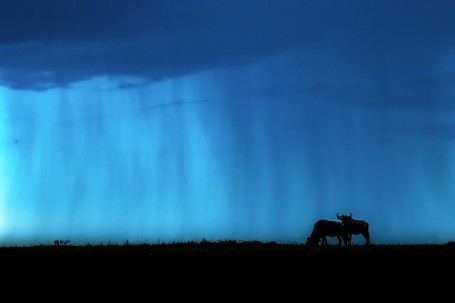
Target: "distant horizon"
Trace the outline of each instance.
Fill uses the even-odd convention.
[[[120,246],[129,245],[133,246],[142,245],[169,245],[192,244],[198,245],[206,243],[209,244],[221,244],[225,243],[246,244],[258,243],[263,244],[290,245],[300,245],[304,246],[307,240],[306,238],[301,241],[288,241],[262,240],[248,239],[250,240],[232,239],[206,239],[206,238],[182,240],[179,241],[175,240],[164,241],[160,240],[131,240],[129,239],[113,241],[99,241],[95,240],[79,241],[73,241],[67,238],[63,239],[55,239],[47,241],[38,241],[34,242],[27,241],[22,243],[18,242],[0,243],[0,247],[21,247],[44,246],[57,246],[61,247],[70,246],[110,246],[108,245]],[[451,244],[455,245],[455,239],[442,242],[408,242],[404,241],[390,242],[371,242],[370,245],[451,245]],[[365,247],[365,242],[363,238],[353,238],[352,242],[352,246],[361,247]],[[329,246],[334,247],[338,246],[338,241],[334,238],[327,237]],[[64,241],[68,241],[66,244],[62,243],[58,244],[54,243],[61,240]],[[346,246],[343,242],[342,247]],[[319,243],[319,247],[321,247],[321,243]]]

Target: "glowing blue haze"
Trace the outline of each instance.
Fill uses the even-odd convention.
[[[293,51],[249,66],[209,71],[191,76],[166,80],[129,90],[112,89],[120,82],[115,79],[94,79],[67,89],[54,89],[42,92],[17,91],[0,88],[0,237],[2,243],[19,244],[45,243],[67,238],[74,243],[141,242],[235,239],[286,242],[304,242],[311,231],[313,223],[320,218],[336,220],[336,213],[352,213],[354,217],[370,221],[372,243],[441,242],[453,240],[455,209],[454,115],[436,106],[430,110],[378,106],[354,89],[347,98],[341,90],[362,81],[376,81],[361,74],[329,71],[330,61],[324,68],[324,55],[315,64],[315,56],[297,56]],[[322,75],[333,75],[335,88],[319,81]],[[453,95],[453,91],[443,91],[438,94]],[[362,243],[363,238],[355,238],[355,242]],[[308,49],[296,49],[301,53]]]

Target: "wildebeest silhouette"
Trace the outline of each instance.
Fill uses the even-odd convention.
[[[311,235],[307,238],[306,247],[309,249],[317,247],[319,245],[319,241],[321,241],[322,248],[328,247],[328,242],[326,237],[336,237],[338,240],[338,247],[342,247],[342,243],[344,240],[345,246],[348,244],[347,233],[345,232],[343,224],[339,222],[322,219],[319,219],[314,225]]]
[[[357,235],[361,234],[365,239],[365,245],[367,246],[371,245],[370,244],[369,223],[363,220],[356,220],[352,218],[352,212],[348,217],[347,215],[343,215],[339,216],[337,212],[337,218],[342,221],[341,222],[344,226],[345,230],[347,234],[348,246],[352,246],[351,245],[352,234]]]

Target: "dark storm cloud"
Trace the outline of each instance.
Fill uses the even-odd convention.
[[[129,1],[111,0],[107,1],[31,0],[0,1],[0,84],[17,89],[42,90],[58,86],[67,86],[73,82],[99,76],[131,76],[143,78],[145,82],[170,77],[184,75],[203,70],[250,63],[321,38],[329,33],[338,38],[327,46],[337,52],[337,41],[349,41],[352,64],[369,65],[381,75],[380,66],[389,61],[391,65],[398,61],[407,71],[414,68],[415,62],[453,41],[454,1],[311,1],[296,0],[288,1],[219,1],[215,0],[199,1]],[[126,83],[122,88],[135,87]]]
[[[186,74],[208,68],[251,62],[259,57],[275,53],[295,44],[309,39],[311,31],[303,32],[301,28],[315,22],[316,18],[303,14],[305,6],[297,2],[285,6],[276,1],[268,2],[216,1],[58,1],[20,1],[0,2],[0,41],[1,45],[0,68],[3,84],[16,88],[42,89],[54,86],[63,86],[75,81],[103,75],[127,75],[155,79]]]

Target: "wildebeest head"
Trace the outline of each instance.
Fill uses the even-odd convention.
[[[352,218],[352,214],[351,212],[349,216],[347,215],[343,215],[339,216],[337,212],[337,218],[342,221],[343,224],[345,225],[349,223]]]
[[[307,249],[311,249],[317,247],[319,245],[319,241],[320,241],[319,237],[318,237],[313,234],[312,234],[307,238],[306,247]]]

